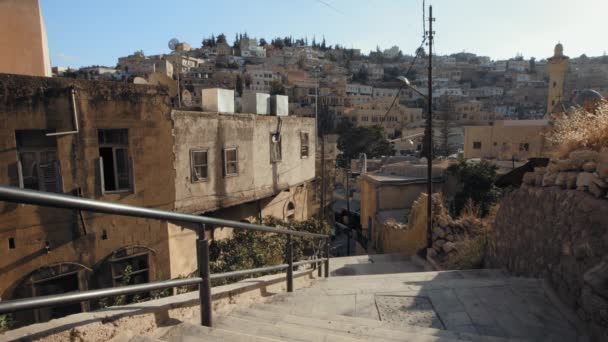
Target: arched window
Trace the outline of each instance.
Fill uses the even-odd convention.
[[[289,201],[286,206],[284,212],[284,219],[288,220],[289,221],[293,221],[295,218],[295,205],[293,202]]]
[[[92,270],[84,265],[73,262],[62,262],[44,266],[37,269],[26,276],[17,286],[11,298],[16,298],[31,297],[49,295],[78,291],[83,291],[88,289],[88,276]],[[49,320],[89,310],[88,302],[60,305],[15,313],[15,320],[20,323],[26,324],[36,322],[45,322]]]

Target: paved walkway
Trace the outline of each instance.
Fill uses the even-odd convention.
[[[456,332],[540,341],[577,341],[577,333],[575,328],[552,302],[545,292],[541,280],[511,277],[496,270],[468,271],[427,272],[336,277],[319,281],[314,287],[300,290],[287,298],[289,305],[305,311],[350,316],[432,328],[444,329]],[[337,272],[355,258],[344,258],[344,263],[333,261]]]

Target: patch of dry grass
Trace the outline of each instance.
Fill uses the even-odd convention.
[[[555,146],[554,156],[558,158],[567,157],[569,153],[575,150],[585,148],[598,151],[604,148],[608,148],[608,101],[603,101],[593,113],[588,111],[583,108],[577,108],[554,118],[553,126],[551,131],[547,136],[549,142]]]

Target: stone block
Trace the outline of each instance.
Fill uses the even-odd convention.
[[[547,173],[543,176],[542,185],[542,186],[546,187],[555,185],[556,177],[557,179],[557,174],[555,173]]]
[[[596,182],[591,182],[588,187],[589,192],[598,198],[604,196],[606,193],[606,189],[602,188],[595,183]]]
[[[447,254],[448,254],[451,252],[456,250],[456,244],[448,241],[442,247],[443,251]]]
[[[556,177],[555,181],[555,185],[558,186],[562,187],[562,188],[566,186],[566,182],[567,174],[566,172],[559,172]]]
[[[576,184],[577,180],[578,172],[570,171],[571,172],[567,172],[566,181],[566,189],[572,189],[576,188]]]
[[[433,231],[433,238],[444,238],[446,234],[444,230],[440,227],[434,227],[432,233]]]
[[[569,156],[573,163],[579,167],[581,167],[585,162],[592,161],[596,162],[598,158],[599,154],[598,152],[590,150],[577,150],[570,153]]]
[[[588,187],[595,178],[597,178],[593,173],[587,172],[581,172],[577,175],[576,186],[579,187]]]
[[[534,185],[535,181],[535,174],[532,172],[527,172],[523,175],[522,182],[525,184],[530,185]]]
[[[595,172],[596,170],[596,166],[597,166],[596,162],[592,161],[587,161],[589,162],[585,162],[582,166],[582,170],[586,172]]]
[[[441,248],[446,242],[446,240],[437,240],[434,242],[434,246],[439,247],[437,248]]]
[[[562,159],[564,160],[559,160],[555,161],[555,165],[556,164],[559,171],[571,171],[576,170],[579,168],[578,167],[572,160],[568,159]]]
[[[608,178],[608,151],[603,151],[598,154],[598,157],[596,170],[600,178]]]

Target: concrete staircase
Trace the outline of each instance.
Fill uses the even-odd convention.
[[[331,259],[331,278],[317,280],[313,286],[269,297],[266,302],[239,309],[214,319],[214,328],[207,328],[194,323],[180,323],[158,332],[156,338],[135,336],[128,341],[169,341],[173,342],[218,341],[453,341],[576,341],[586,340],[578,335],[575,327],[547,294],[540,280],[511,277],[498,270],[474,270],[466,271],[424,272],[425,265],[393,254]],[[358,274],[349,276],[334,276],[340,274]]]

